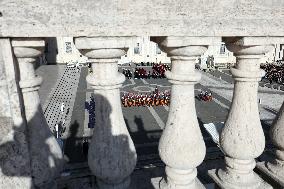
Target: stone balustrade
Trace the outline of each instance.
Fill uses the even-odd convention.
[[[255,159],[262,154],[265,146],[265,139],[260,120],[257,102],[258,80],[259,82],[264,75],[263,70],[260,70],[260,61],[258,61],[263,55],[273,49],[272,44],[267,44],[265,40],[262,45],[254,45],[259,43],[259,39],[255,39],[256,43],[244,43],[235,38],[229,38],[225,40],[228,49],[233,52],[237,59],[236,67],[230,69],[235,81],[234,86],[234,91],[232,103],[227,119],[219,139],[222,151],[224,152],[226,165],[225,169],[215,170],[210,170],[210,175],[221,188],[273,188],[266,183],[256,174],[252,171],[256,166]]]
[[[92,62],[93,72],[86,77],[87,81],[94,90],[96,105],[96,127],[90,144],[88,162],[91,171],[97,178],[98,188],[103,189],[125,189],[130,187],[130,176],[135,167],[137,159],[134,145],[124,122],[121,108],[119,88],[125,80],[124,76],[118,72],[117,60],[126,53],[131,37],[75,37],[75,44],[82,54],[90,58]],[[232,104],[223,130],[220,136],[220,146],[225,156],[224,160],[226,165],[223,169],[210,170],[209,174],[220,188],[248,189],[263,188],[273,188],[253,171],[256,164],[255,159],[262,154],[265,144],[265,140],[260,121],[257,103],[257,94],[258,82],[264,73],[260,68],[259,59],[266,53],[273,49],[273,43],[262,37],[226,37],[222,39],[229,50],[233,52],[237,59],[236,67],[231,69],[234,80],[234,92]],[[221,37],[153,37],[152,40],[158,43],[159,47],[172,58],[172,71],[165,74],[172,85],[172,99],[167,123],[160,140],[159,147],[159,154],[165,165],[166,178],[161,185],[162,189],[175,189],[206,188],[198,179],[196,167],[200,165],[205,157],[206,149],[196,116],[194,96],[194,85],[201,79],[201,75],[195,69],[195,59],[204,53],[209,45],[221,40]],[[38,89],[43,79],[35,75],[34,65],[35,57],[40,55],[44,46],[44,40],[40,38],[12,38],[10,43],[15,57],[15,64],[19,66],[18,84],[20,89],[19,96],[23,101],[24,113],[23,117],[27,124],[27,128],[31,166],[30,170],[33,183],[36,187],[47,188],[55,188],[55,180],[62,167],[62,156],[60,148],[51,133],[44,118],[38,94]],[[271,137],[277,148],[275,160],[271,162],[259,163],[258,167],[283,187],[283,147],[282,143],[283,135],[283,105],[271,131]],[[184,102],[180,99],[189,99]]]
[[[38,91],[42,82],[42,78],[36,75],[35,74],[34,64],[37,57],[42,53],[45,43],[43,39],[35,38],[18,38],[12,39],[11,43],[19,69],[19,87],[20,87],[24,105],[25,118],[27,123],[27,130],[29,143],[29,147],[31,159],[31,170],[32,176],[35,186],[42,188],[56,188],[55,178],[58,177],[63,167],[63,154],[56,140],[48,126],[45,118],[43,112],[40,102]]]
[[[203,161],[206,149],[197,119],[194,98],[194,85],[202,79],[195,69],[194,60],[205,52],[208,46],[222,40],[237,58],[237,65],[230,70],[235,81],[233,98],[231,108],[220,137],[220,147],[225,157],[225,168],[209,170],[209,175],[220,188],[229,189],[267,189],[273,187],[254,171],[255,167],[284,188],[284,148],[283,144],[284,132],[284,104],[280,110],[271,129],[271,138],[277,149],[272,161],[256,163],[255,159],[263,153],[265,140],[260,121],[257,103],[257,94],[258,82],[263,75],[259,60],[265,53],[271,51],[275,43],[284,43],[284,5],[282,1],[246,0],[191,1],[183,0],[154,1],[150,0],[132,2],[124,1],[85,0],[84,3],[77,1],[66,1],[54,2],[34,0],[1,0],[0,6],[0,93],[7,99],[7,103],[0,98],[0,127],[2,132],[0,142],[0,188],[55,188],[55,181],[62,168],[62,153],[46,123],[40,102],[38,92],[42,79],[35,75],[34,64],[36,58],[42,53],[44,45],[44,37],[71,36],[75,37],[75,44],[82,54],[92,60],[93,73],[87,76],[87,81],[94,90],[96,105],[96,126],[89,148],[88,163],[92,173],[96,176],[99,189],[126,189],[130,187],[130,176],[136,165],[137,157],[135,148],[124,121],[120,101],[120,88],[125,79],[123,75],[117,72],[117,60],[126,53],[132,36],[165,36],[151,38],[172,58],[172,71],[165,74],[172,85],[172,99],[167,123],[159,143],[159,154],[165,165],[166,178],[161,185],[161,189],[181,189],[206,188],[197,178],[197,168]],[[188,101],[181,101],[184,97]]]
[[[171,58],[172,62],[172,71],[165,74],[172,85],[171,94],[171,101],[169,114],[166,126],[161,137],[159,145],[159,153],[161,158],[166,165],[167,181],[164,181],[163,188],[175,188],[177,189],[194,188],[198,189],[205,188],[196,177],[197,175],[197,171],[196,167],[202,163],[206,153],[205,144],[200,130],[195,108],[195,103],[194,86],[201,78],[201,74],[195,71],[195,61],[197,57],[201,55],[207,50],[207,46],[212,40],[212,38],[206,38],[206,40],[196,38],[184,37],[168,37],[164,38],[156,38],[157,41],[161,49],[165,51]],[[181,99],[188,99],[185,101]]]
[[[125,76],[118,72],[118,67],[117,60],[126,53],[128,47],[127,43],[130,39],[126,37],[104,37],[106,38],[97,37],[92,38],[75,38],[75,44],[81,53],[91,59],[92,63],[93,72],[87,76],[87,82],[91,85],[94,90],[94,95],[96,104],[95,109],[96,115],[96,123],[92,139],[90,144],[88,156],[88,163],[91,170],[98,179],[98,186],[102,189],[125,189],[129,187],[130,183],[130,175],[135,168],[137,157],[133,141],[130,136],[123,118],[122,110],[120,100],[120,93],[119,89],[125,80]]]

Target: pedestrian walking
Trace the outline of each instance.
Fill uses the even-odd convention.
[[[66,104],[62,103],[60,108],[61,114],[63,114],[65,109],[65,105]]]
[[[55,126],[56,138],[59,138],[59,125],[57,123]]]
[[[80,63],[78,62],[77,61],[76,66],[77,72],[81,71],[80,70]]]

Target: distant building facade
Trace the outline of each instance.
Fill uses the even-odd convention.
[[[131,63],[129,62],[136,63],[141,63],[141,62],[145,63],[149,62],[149,63],[153,62],[154,63],[171,63],[171,61],[169,57],[167,57],[167,54],[161,51],[156,43],[150,41],[150,37],[148,36],[145,36],[141,37],[133,38],[132,42],[125,56],[122,56],[118,63],[120,64]]]
[[[88,58],[82,55],[75,46],[73,41],[73,37],[58,37],[54,38],[49,38],[46,40],[46,44],[45,55],[47,62],[53,64],[57,63],[61,63],[78,62],[76,61],[83,63],[87,62]]]
[[[197,62],[199,63],[200,68],[204,70],[213,69],[223,69],[228,68],[236,63],[236,57],[232,55],[234,54],[228,50],[223,42],[219,42],[221,43],[218,43],[208,47],[208,50],[199,58]]]
[[[82,55],[76,48],[73,41],[73,37],[58,37],[56,38],[47,38],[46,43],[44,54],[39,58],[40,65],[46,64],[50,64],[75,62],[79,62],[84,63],[88,61],[88,58]],[[160,50],[156,43],[150,41],[150,37],[148,36],[133,38],[130,46],[128,50],[126,55],[122,56],[118,63],[123,64],[132,62],[133,63],[148,63],[171,63],[171,61],[167,54]],[[209,46],[207,51],[196,61],[199,65],[201,69],[222,69],[230,67],[236,63],[236,59],[232,52],[228,50],[223,42],[213,45]],[[271,63],[282,64],[284,61],[284,44],[275,44],[275,49],[267,54],[262,58],[260,60],[261,63]]]
[[[150,37],[148,36],[133,38],[130,46],[128,50],[126,55],[122,56],[118,63],[118,64],[131,63],[129,62],[136,63],[141,63],[141,62],[145,63],[149,62],[150,63],[171,63],[171,61],[167,54],[160,50],[156,43],[150,41]],[[48,38],[46,41],[46,47],[45,52],[43,56],[43,62],[45,61],[50,64],[76,62],[76,61],[84,63],[88,61],[88,58],[82,55],[76,48],[73,41],[73,37],[59,37],[55,38]]]
[[[261,63],[274,63],[283,62],[284,60],[284,44],[275,44],[275,46],[274,50],[270,52],[265,54],[266,55],[262,58],[261,59]]]

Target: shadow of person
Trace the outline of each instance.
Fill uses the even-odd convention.
[[[144,126],[143,120],[142,119],[140,115],[139,117],[135,115],[134,117],[134,121],[139,129],[137,130],[144,131],[145,131]]]
[[[129,176],[133,171],[135,167],[137,159],[135,148],[128,132],[124,121],[120,104],[119,95],[115,96],[116,94],[109,95],[113,92],[108,92],[105,94],[105,90],[97,90],[94,96],[96,104],[95,109],[96,122],[88,153],[88,163],[92,172],[97,178],[97,183],[102,189],[105,186],[112,186],[119,189],[124,188],[129,184],[130,180]],[[109,102],[109,100],[99,93],[106,95],[111,99],[112,103]]]
[[[64,165],[62,150],[56,140],[49,127],[43,114],[41,106],[39,105],[36,112],[30,120],[27,115],[28,120],[27,125],[29,146],[31,159],[31,165],[33,180],[36,186],[40,188],[50,188],[57,183],[55,183],[55,178],[57,178],[62,170]]]
[[[78,142],[78,139],[77,134],[80,126],[76,119],[71,125],[69,129],[69,132],[70,134],[66,140],[64,151],[66,156],[68,157],[69,161],[69,163],[81,161],[84,161],[84,156],[82,152],[82,147],[81,143]]]
[[[63,163],[62,152],[60,148],[46,123],[42,113],[41,107],[39,105],[38,109],[33,116],[27,123],[24,120],[21,125],[14,125],[12,121],[3,123],[3,119],[1,116],[0,121],[1,133],[6,132],[5,136],[1,136],[0,153],[0,163],[2,175],[1,176],[0,188],[21,188],[25,189],[33,188],[36,186],[40,188],[52,188],[55,184],[55,178],[58,177],[63,167]],[[5,130],[1,128],[9,128]]]
[[[145,129],[143,120],[141,116],[136,116],[135,114],[134,118],[134,122],[136,125],[138,129],[139,130],[135,133],[135,137],[137,140],[137,142],[142,143],[149,142],[147,143],[151,142],[155,142],[153,141],[158,142],[159,140],[159,136],[158,138],[153,137],[149,137],[148,134],[148,133],[152,133],[151,132],[147,132]]]
[[[1,168],[0,173],[0,177],[1,181],[0,184],[0,188],[17,188],[17,186],[21,186],[21,188],[25,189],[29,189],[33,187],[32,180],[30,162],[30,158],[28,146],[28,140],[26,136],[26,126],[23,124],[16,126],[13,123],[12,118],[8,117],[0,117],[0,130],[1,128],[0,137],[0,166]]]

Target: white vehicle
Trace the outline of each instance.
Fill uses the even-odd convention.
[[[87,62],[80,62],[76,61],[76,62],[71,61],[69,62],[65,65],[69,68],[73,68],[77,67],[77,66],[81,68],[81,67],[85,67],[88,66]]]
[[[69,62],[65,65],[69,68],[75,68],[76,67],[76,63],[74,62]]]

